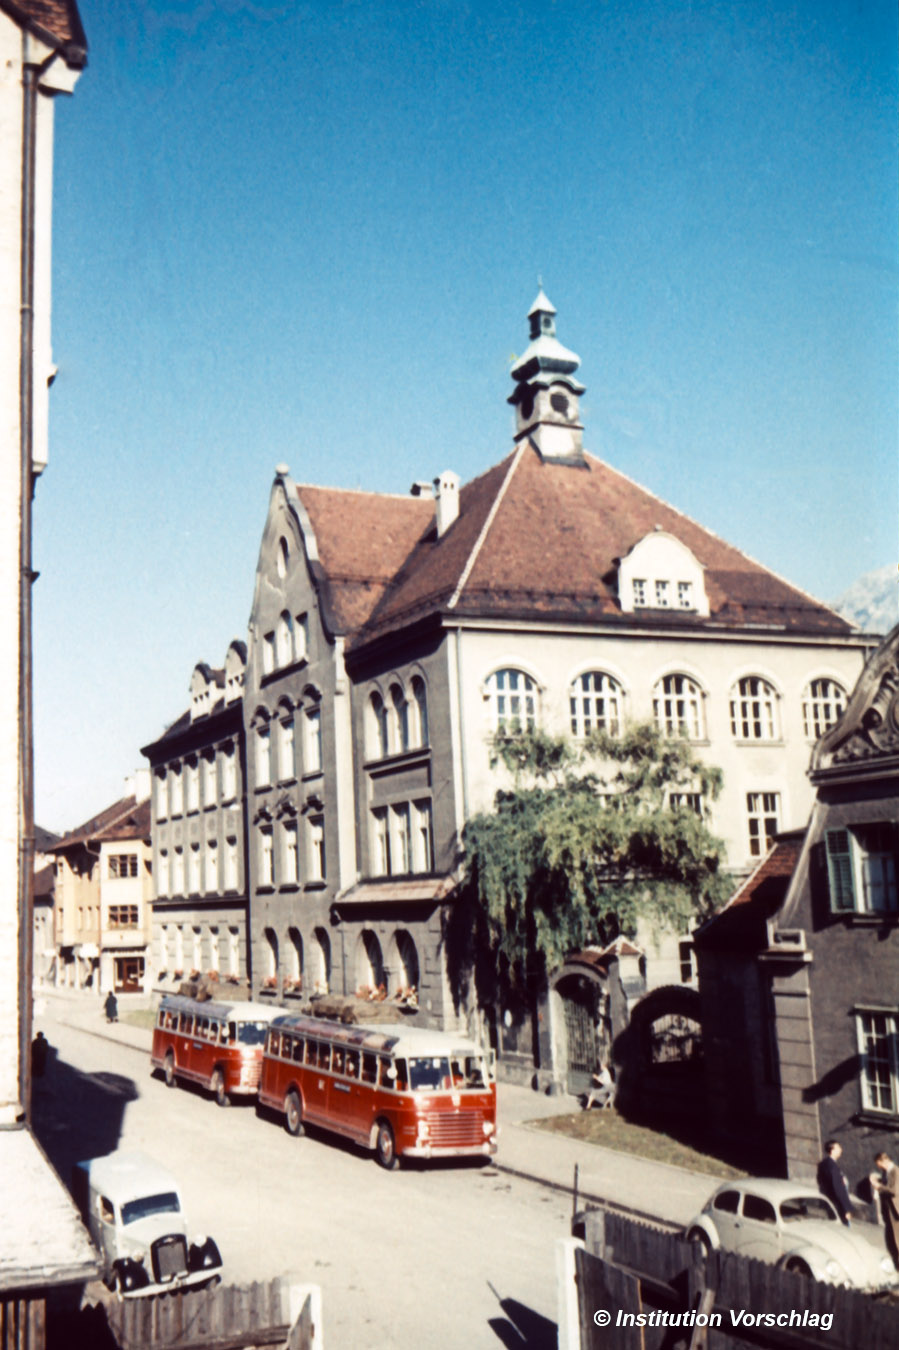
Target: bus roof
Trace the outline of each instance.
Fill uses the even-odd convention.
[[[159,1007],[181,1012],[190,1012],[203,1015],[219,1021],[256,1022],[261,1021],[270,1022],[277,1011],[275,1007],[262,1003],[236,1000],[232,1002],[215,1000],[202,1001],[185,995],[167,995],[163,996]]]
[[[391,1023],[378,1024],[370,1027],[340,1023],[305,1015],[285,1015],[272,1018],[271,1027],[296,1034],[330,1040],[346,1046],[388,1052],[398,1055],[414,1055],[423,1056],[449,1053],[453,1051],[481,1055],[483,1049],[466,1035]]]

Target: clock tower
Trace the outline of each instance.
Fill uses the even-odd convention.
[[[579,356],[562,346],[555,334],[555,309],[541,288],[529,312],[531,343],[510,370],[517,385],[508,400],[516,409],[516,443],[528,436],[545,459],[583,463],[582,425],[580,421],[578,401],[585,388],[574,376],[580,362]]]

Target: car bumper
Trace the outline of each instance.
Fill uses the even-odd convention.
[[[222,1266],[201,1269],[183,1276],[177,1276],[163,1283],[150,1283],[137,1288],[121,1291],[121,1297],[127,1300],[166,1293],[206,1283],[220,1275]]]
[[[430,1145],[426,1141],[407,1147],[403,1151],[403,1156],[412,1158],[431,1159],[455,1157],[486,1157],[496,1153],[497,1145],[495,1139],[488,1139],[482,1144],[454,1146],[438,1146]]]

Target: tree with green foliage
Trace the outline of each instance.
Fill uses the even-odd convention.
[[[641,917],[654,929],[681,932],[724,900],[729,887],[722,871],[724,846],[709,830],[706,816],[695,809],[696,793],[705,804],[719,796],[722,772],[699,761],[685,739],[664,737],[652,723],[630,726],[620,738],[597,732],[579,744],[538,731],[496,739],[494,758],[511,772],[511,785],[497,791],[494,810],[473,816],[464,829],[466,878],[447,939],[458,968],[465,952],[469,967],[476,966],[483,993],[484,976],[507,981],[523,995],[534,992],[570,952],[591,944],[605,945],[620,936],[634,937]]]

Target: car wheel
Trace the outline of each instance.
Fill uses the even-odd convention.
[[[386,1170],[395,1170],[398,1166],[399,1160],[397,1155],[394,1134],[392,1128],[387,1121],[378,1121],[375,1150],[377,1163]]]
[[[286,1127],[291,1136],[300,1137],[305,1133],[302,1121],[302,1104],[298,1093],[292,1090],[286,1095],[285,1104]]]
[[[785,1270],[791,1273],[800,1275],[808,1278],[812,1278],[812,1272],[806,1262],[801,1259],[796,1257],[792,1257],[785,1262]]]
[[[214,1071],[211,1081],[211,1089],[218,1106],[224,1108],[230,1106],[230,1099],[225,1087],[225,1079],[223,1071],[219,1068]]]
[[[701,1250],[703,1258],[708,1258],[712,1249],[712,1244],[706,1232],[700,1228],[694,1226],[687,1234],[687,1241],[698,1246]]]
[[[164,1065],[164,1076],[166,1085],[170,1088],[174,1087],[176,1082],[174,1057],[171,1051],[166,1054]]]

